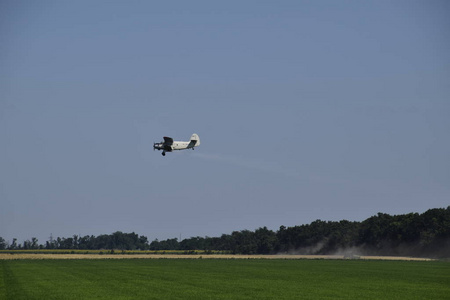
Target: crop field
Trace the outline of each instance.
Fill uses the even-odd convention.
[[[120,254],[137,255],[160,255],[164,254],[173,255],[194,255],[201,254],[205,255],[216,254],[222,255],[223,254],[229,254],[229,251],[221,251],[211,250],[207,251],[201,250],[96,250],[54,249],[34,249],[32,250],[0,250],[0,255],[5,254],[57,254],[55,255],[64,254],[72,254],[95,255],[103,255],[112,254],[116,255]]]
[[[240,259],[115,259],[93,260],[89,259],[67,260],[58,259],[26,260],[0,260],[0,299],[449,299],[450,291],[450,263],[437,261],[322,260]]]

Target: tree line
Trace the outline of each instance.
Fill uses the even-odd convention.
[[[444,208],[431,209],[421,214],[413,213],[398,215],[392,215],[380,213],[361,222],[347,221],[327,221],[317,220],[309,224],[290,227],[281,226],[276,232],[264,226],[253,231],[248,230],[234,231],[230,234],[223,234],[219,237],[193,237],[181,240],[174,238],[160,241],[156,239],[151,242],[144,236],[133,233],[116,232],[97,236],[79,236],[50,238],[45,244],[38,244],[38,240],[34,237],[18,245],[16,239],[9,243],[0,237],[0,250],[59,249],[99,250],[103,249],[120,250],[172,250],[189,251],[193,250],[220,251],[237,254],[273,254],[282,253],[303,254],[378,255],[391,255],[429,257],[450,257],[450,207]]]

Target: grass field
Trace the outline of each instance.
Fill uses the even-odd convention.
[[[94,260],[0,260],[0,299],[450,299],[450,262],[376,261],[344,260],[270,260],[160,259]]]

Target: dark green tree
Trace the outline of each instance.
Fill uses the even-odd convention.
[[[7,243],[1,236],[0,238],[0,250],[4,250],[7,249]]]

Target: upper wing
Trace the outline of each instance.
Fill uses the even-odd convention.
[[[164,139],[164,144],[168,146],[172,146],[173,142],[173,139],[169,137],[163,137]]]

